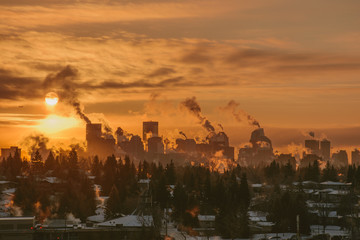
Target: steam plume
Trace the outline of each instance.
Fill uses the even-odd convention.
[[[258,121],[252,116],[247,113],[243,110],[242,109],[238,109],[239,103],[238,103],[233,100],[232,100],[224,107],[220,108],[221,110],[230,112],[233,116],[238,122],[243,122],[241,121],[246,120],[249,124],[257,127],[260,128],[260,125]]]
[[[82,107],[78,98],[78,94],[75,89],[75,85],[74,81],[78,76],[78,70],[69,65],[57,73],[49,74],[45,79],[43,83],[44,89],[48,91],[55,90],[59,95],[60,99],[65,101],[69,105],[73,106],[76,112],[82,120],[83,119],[87,124],[91,123],[90,119],[86,116],[82,109]]]
[[[188,98],[180,104],[190,111],[195,117],[199,119],[200,123],[206,130],[210,132],[214,132],[215,130],[210,121],[208,120],[202,115],[200,105],[197,103],[196,98],[197,97],[191,97],[193,98]]]
[[[33,134],[35,135],[30,135],[25,138],[22,143],[22,145],[23,145],[27,148],[30,155],[36,151],[37,150],[42,150],[42,151],[47,149],[47,145],[50,139],[42,134],[36,134],[38,135]]]
[[[312,131],[311,131],[308,133],[309,135],[310,136],[313,138],[315,137],[315,133]]]

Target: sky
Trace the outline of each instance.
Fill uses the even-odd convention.
[[[262,0],[254,1],[232,0],[59,0],[0,0],[0,146],[21,145],[24,138],[30,134],[43,133],[57,143],[84,142],[85,126],[73,106],[74,101],[79,104],[79,109],[94,122],[107,122],[114,130],[120,126],[127,131],[140,134],[142,120],[160,121],[160,134],[176,138],[179,130],[185,130],[189,136],[204,136],[206,132],[192,115],[182,109],[179,103],[188,98],[196,97],[204,116],[216,125],[220,123],[228,134],[232,145],[241,146],[247,142],[254,127],[245,120],[239,121],[222,109],[232,100],[240,105],[236,107],[249,114],[260,123],[276,148],[285,151],[303,142],[309,131],[314,131],[317,137],[330,139],[335,149],[360,147],[360,113],[357,109],[360,101],[360,29],[360,2],[356,0],[341,1],[327,0],[310,1],[298,0]],[[46,106],[44,98],[48,91],[59,91],[59,103],[54,107]]]

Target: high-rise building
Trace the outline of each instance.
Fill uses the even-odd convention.
[[[98,123],[94,124],[91,124],[91,123],[86,125],[86,132],[87,150],[88,154],[92,155],[96,155],[101,158],[105,158],[114,154],[115,148],[114,149],[115,143],[115,139],[110,135],[105,136],[107,137],[103,137],[102,130],[102,125]]]
[[[147,140],[152,137],[157,137],[158,135],[158,122],[150,121],[146,122],[143,122],[143,140],[145,144],[147,144]]]
[[[320,143],[320,147],[321,157],[324,159],[322,160],[329,161],[330,159],[330,141],[326,140],[328,139],[323,139]]]
[[[1,159],[7,159],[11,154],[12,158],[13,156],[14,158],[16,151],[19,155],[21,159],[21,148],[19,148],[15,146],[11,146],[10,148],[1,148]]]
[[[332,157],[333,162],[334,166],[339,167],[346,167],[348,164],[348,156],[346,150],[342,150],[338,151],[339,152],[333,154]]]
[[[102,134],[101,128],[102,128],[101,124],[87,124],[86,127],[86,140],[89,141],[95,140],[99,138],[101,138]]]
[[[356,164],[354,165],[359,166],[360,164],[360,151],[358,149],[354,149],[351,153],[351,156],[352,164]]]
[[[153,154],[163,154],[164,152],[164,145],[161,137],[152,137],[148,139],[148,153]]]
[[[319,155],[319,141],[314,139],[307,139],[309,140],[305,140],[305,148],[309,149],[311,152],[311,154],[314,154]]]

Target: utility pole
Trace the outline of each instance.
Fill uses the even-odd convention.
[[[300,240],[300,222],[299,215],[296,216],[297,226],[297,239]]]

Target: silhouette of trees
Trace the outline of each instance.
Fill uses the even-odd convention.
[[[108,199],[106,204],[105,215],[106,219],[114,218],[115,217],[119,215],[122,211],[122,207],[123,203],[121,200],[118,189],[117,188],[115,185],[113,185]]]
[[[305,234],[310,232],[310,224],[308,212],[307,207],[303,193],[297,193],[289,191],[282,192],[275,192],[269,201],[270,212],[268,218],[271,221],[275,223],[272,229],[276,232],[285,232],[287,231],[296,232],[296,216],[299,215],[300,219],[300,232]]]
[[[326,165],[322,172],[321,180],[324,181],[338,181],[337,172],[334,167],[335,166],[331,166],[329,161],[327,161]]]

